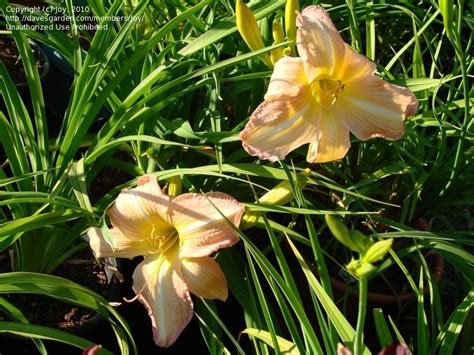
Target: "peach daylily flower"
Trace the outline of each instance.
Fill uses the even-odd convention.
[[[251,155],[272,161],[282,159],[290,152],[306,143],[310,143],[306,161],[321,163],[341,159],[345,156],[350,146],[349,131],[362,140],[377,137],[393,140],[400,139],[404,131],[404,119],[416,111],[418,104],[414,94],[406,88],[387,83],[375,75],[376,67],[371,61],[350,49],[343,41],[326,11],[320,7],[308,6],[297,18],[297,46],[300,58],[284,57],[276,63],[264,101],[255,110],[245,128],[240,134],[244,149]]]
[[[231,223],[238,227],[244,210],[242,205],[227,194],[216,192],[202,194],[188,193],[175,197],[170,197],[162,192],[155,177],[146,175],[139,179],[137,188],[123,190],[107,213],[114,228],[110,230],[114,246],[109,245],[98,228],[91,228],[88,233],[90,245],[97,257],[116,257],[131,258],[142,255],[146,258],[135,268],[133,275],[133,287],[138,299],[146,308],[151,318],[154,340],[158,346],[167,347],[174,343],[177,338],[190,321],[193,314],[193,304],[190,296],[190,292],[200,297],[211,299],[226,300],[228,294],[226,278],[219,266],[210,255],[221,248],[232,246],[239,240]]]

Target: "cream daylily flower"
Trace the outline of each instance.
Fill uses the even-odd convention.
[[[161,191],[156,179],[150,175],[145,175],[139,179],[137,188],[127,190],[123,190],[107,213],[113,226],[111,233],[114,246],[108,245],[99,228],[92,228],[88,233],[90,245],[97,257],[117,257],[132,258],[136,256],[146,257],[136,268],[133,274],[133,288],[139,300],[146,308],[151,318],[155,344],[166,348],[174,342],[192,318],[193,308],[190,292],[200,297],[211,299],[226,300],[228,294],[226,278],[218,265],[210,255],[221,248],[232,246],[239,240],[231,223],[238,227],[244,210],[241,204],[227,194],[216,192],[202,194],[188,193],[175,197],[168,196]]]
[[[316,6],[308,6],[297,18],[297,46],[300,58],[284,57],[277,62],[263,103],[258,106],[245,128],[240,134],[244,149],[251,155],[272,161],[282,159],[290,152],[304,144],[310,143],[307,161],[319,163],[342,159],[350,148],[349,131],[363,141],[377,136],[394,141],[402,137],[404,130],[404,119],[416,111],[418,104],[414,95],[406,88],[387,83],[375,75],[376,66],[366,58],[350,49],[343,41],[325,10]]]

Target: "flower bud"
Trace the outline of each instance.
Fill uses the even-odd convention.
[[[350,232],[350,236],[357,249],[357,252],[362,255],[364,255],[371,246],[373,244],[372,240],[361,232],[357,230],[351,230]]]
[[[384,240],[380,241],[379,241],[373,244],[367,251],[364,256],[362,260],[365,262],[369,263],[373,263],[382,260],[389,251],[391,248],[393,242],[392,238]]]
[[[255,225],[255,224],[258,220],[260,216],[260,212],[254,211],[246,211],[242,217],[239,227],[241,230],[245,230],[250,228]]]
[[[360,266],[356,269],[354,274],[358,277],[360,278],[363,277],[367,277],[371,275],[376,269],[376,267],[370,263],[362,262]]]
[[[294,53],[296,37],[296,22],[297,12],[299,9],[299,0],[287,0],[285,10],[285,27],[287,40],[293,42],[289,45]]]
[[[337,217],[327,214],[325,218],[326,223],[332,234],[344,245],[354,251],[358,251],[358,247],[353,241],[349,230],[344,223],[340,221]]]
[[[275,43],[281,43],[285,40],[283,27],[281,21],[281,19],[275,19],[272,24],[272,34],[274,42]]]
[[[237,0],[236,5],[236,24],[239,32],[249,48],[254,51],[265,48],[263,41],[257,22],[253,14],[246,4],[241,1],[243,0]],[[272,68],[272,66],[269,55],[265,53],[260,56],[263,62]]]
[[[290,56],[292,55],[292,51],[290,47],[285,47],[283,50],[283,55],[286,56]]]
[[[293,190],[289,181],[286,180],[281,182],[261,197],[259,199],[260,203],[276,205],[284,205],[290,201],[294,198]],[[296,175],[296,184],[298,189],[302,189],[306,184],[307,178],[311,173],[311,169],[305,169],[303,173]]]
[[[361,265],[361,261],[353,258],[351,258],[351,260],[346,266],[348,271],[353,275],[357,274],[356,273],[356,271]]]
[[[167,192],[169,196],[177,196],[181,194],[182,188],[182,183],[181,179],[177,174],[176,176],[170,177],[168,180],[168,190]]]
[[[280,19],[273,21],[272,28],[273,44],[283,43],[284,39],[283,27]],[[283,48],[278,48],[272,51],[271,50],[270,56],[272,63],[275,64],[283,55]]]
[[[453,19],[454,13],[454,8],[455,8],[453,0],[439,0],[438,2],[439,10],[442,16],[443,20],[443,22],[448,38],[452,38],[453,34],[453,29],[455,28]]]
[[[259,198],[258,202],[261,203],[281,206],[291,201],[294,197],[293,191],[291,185],[289,181],[286,180],[281,182],[261,197]],[[261,213],[257,211],[246,211],[243,217],[240,225],[240,229],[244,230],[249,228],[253,226],[257,221]],[[311,169],[306,169],[301,173],[296,175],[296,187],[299,189],[303,189],[307,182],[307,178],[311,173]]]
[[[367,277],[371,275],[376,269],[377,268],[373,265],[369,263],[365,262],[361,260],[356,260],[352,258],[352,259],[346,267],[351,274],[357,277]]]

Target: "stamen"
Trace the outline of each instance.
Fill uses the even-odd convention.
[[[150,254],[163,253],[171,247],[178,239],[178,235],[176,230],[167,231],[163,232],[164,231],[158,231],[157,228],[153,225],[152,231],[149,239],[147,239],[149,251]]]
[[[313,82],[311,86],[313,96],[320,104],[323,108],[327,110],[331,108],[331,106],[335,104],[337,100],[337,96],[344,88],[344,84],[339,80],[322,79],[318,79]]]
[[[141,290],[137,293],[136,294],[132,299],[128,299],[124,297],[123,298],[124,301],[128,303],[132,303],[132,302],[136,301],[143,292],[145,289],[147,285],[146,283],[145,283]]]

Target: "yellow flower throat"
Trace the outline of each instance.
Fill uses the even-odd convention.
[[[148,240],[150,249],[154,253],[158,252],[159,253],[163,253],[170,249],[179,238],[178,233],[174,228],[169,231],[165,232],[159,228],[153,226],[150,238]]]
[[[311,84],[311,91],[312,95],[321,106],[324,110],[328,110],[335,104],[337,99],[337,95],[344,89],[344,84],[339,80],[335,81],[330,79],[316,79]]]

